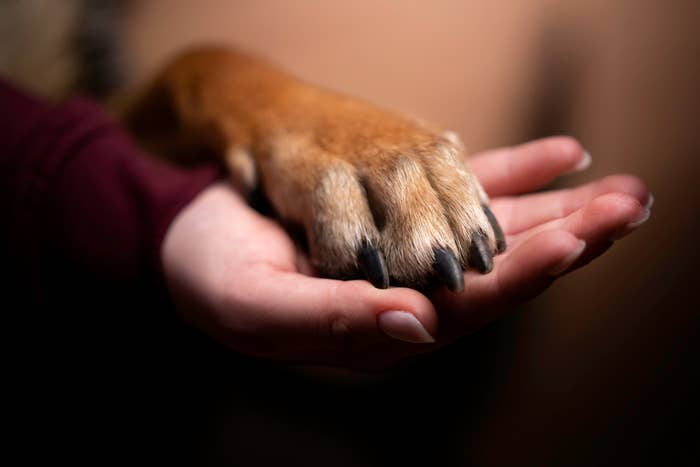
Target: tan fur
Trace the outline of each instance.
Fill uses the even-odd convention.
[[[467,266],[471,239],[475,232],[485,232],[493,249],[495,244],[490,226],[481,207],[485,195],[463,162],[463,149],[457,136],[353,99],[306,84],[255,58],[224,48],[204,48],[186,53],[170,64],[132,104],[125,117],[135,135],[155,151],[193,164],[205,157],[217,157],[227,165],[237,183],[250,191],[259,182],[280,216],[305,227],[314,264],[324,275],[341,276],[356,268],[357,252],[364,242],[380,247],[391,275],[396,283],[419,284],[432,273],[434,247],[448,247]]]

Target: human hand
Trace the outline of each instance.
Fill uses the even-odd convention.
[[[404,288],[377,289],[364,280],[340,281],[313,277],[307,260],[279,224],[255,212],[229,185],[221,183],[208,188],[180,213],[167,232],[162,252],[166,280],[176,305],[185,318],[234,350],[251,355],[287,361],[330,364],[359,368],[381,368],[416,354],[433,350],[490,322],[517,305],[546,289],[558,276],[583,265],[604,252],[616,238],[630,231],[649,215],[650,195],[641,181],[632,176],[614,176],[571,190],[516,196],[541,187],[585,161],[584,151],[570,138],[551,138],[516,147],[485,152],[470,159],[471,168],[493,200],[491,205],[508,238],[508,250],[496,258],[493,272],[484,275],[466,271],[464,292],[456,295],[439,288],[429,298],[415,290]]]

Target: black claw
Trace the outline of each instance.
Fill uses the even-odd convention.
[[[470,265],[483,274],[490,272],[493,268],[493,260],[486,238],[483,234],[476,234],[472,240],[469,257]]]
[[[382,254],[377,248],[370,245],[365,245],[360,250],[358,254],[358,261],[360,268],[367,280],[377,288],[384,289],[388,288],[389,284],[389,277],[388,272],[384,258]]]
[[[488,219],[490,223],[493,230],[496,241],[496,254],[502,253],[507,247],[505,236],[502,229],[495,216],[488,205],[482,205],[484,212]]]
[[[464,288],[464,279],[463,272],[454,254],[451,250],[444,248],[438,248],[434,250],[435,262],[435,269],[438,275],[442,280],[450,291],[455,292],[461,292]]]

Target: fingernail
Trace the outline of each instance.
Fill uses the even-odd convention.
[[[588,151],[584,151],[583,157],[577,164],[573,169],[572,172],[579,172],[585,170],[590,167],[590,166],[592,162],[592,158],[589,152]]]
[[[624,237],[633,231],[646,222],[649,218],[651,213],[650,209],[645,207],[642,211],[641,215],[636,219],[629,223],[617,232],[610,237],[611,241],[616,241]]]
[[[653,205],[655,201],[655,199],[653,193],[649,193],[647,202],[646,203],[644,207],[646,209],[650,210]]]
[[[377,319],[380,330],[388,336],[394,339],[412,343],[432,343],[436,341],[426,330],[417,318],[412,314],[408,312],[396,310],[386,311],[380,314]]]
[[[570,268],[573,263],[579,258],[585,249],[586,245],[586,241],[580,240],[576,248],[570,253],[560,262],[553,268],[548,273],[553,276],[557,276],[563,273]]]

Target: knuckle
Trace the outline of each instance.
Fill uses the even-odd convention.
[[[321,306],[317,315],[317,326],[318,334],[321,338],[333,341],[344,341],[349,337],[351,330],[351,321],[344,311],[333,306],[334,304],[343,303],[341,295],[345,282],[338,282],[336,286],[330,289],[325,299],[325,304]]]
[[[318,324],[319,336],[330,341],[342,342],[347,340],[351,333],[350,323],[348,318],[340,313],[336,312],[331,312],[327,313],[319,313]]]

